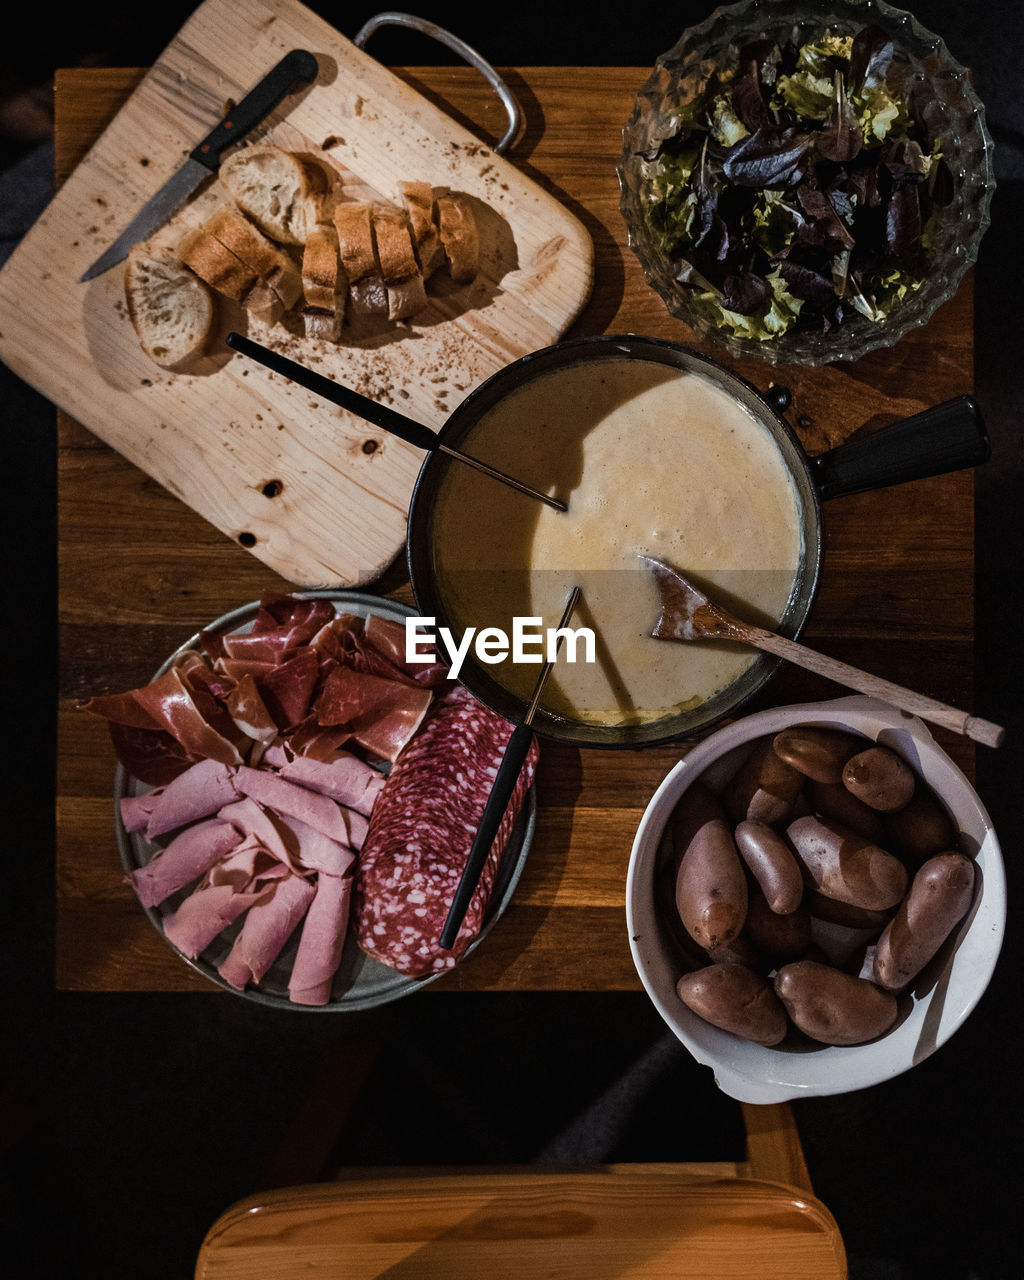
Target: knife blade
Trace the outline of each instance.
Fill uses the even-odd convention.
[[[220,122],[192,151],[184,163],[143,206],[114,242],[79,278],[80,283],[93,279],[125,259],[133,245],[146,239],[173,216],[202,184],[217,172],[224,152],[264,120],[282,100],[301,85],[314,82],[318,73],[318,64],[313,54],[303,49],[294,49],[284,56],[276,65]]]

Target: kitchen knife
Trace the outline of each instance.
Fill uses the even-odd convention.
[[[179,210],[200,185],[216,173],[225,150],[263,121],[281,101],[300,85],[312,83],[318,74],[318,64],[312,53],[301,49],[293,49],[235,106],[206,138],[197,145],[185,162],[146,203],[116,240],[82,275],[79,282],[85,282],[101,274],[126,258],[133,245],[149,237]]]

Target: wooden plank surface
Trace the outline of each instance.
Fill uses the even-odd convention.
[[[153,929],[122,882],[113,829],[113,757],[103,725],[75,710],[76,699],[143,683],[180,642],[213,617],[289,584],[63,413],[59,416],[61,683],[58,795],[57,985],[72,990],[218,990],[180,961]],[[478,953],[426,990],[639,990],[626,936],[623,888],[631,842],[645,804],[686,747],[662,746],[638,752],[588,751],[542,744],[535,839],[514,902]],[[959,707],[972,708],[973,478],[969,471],[834,501],[825,508],[826,552],[822,585],[804,639],[826,652]],[[668,315],[644,282],[624,236],[614,169],[623,127],[646,68],[503,68],[526,107],[527,128],[510,159],[583,221],[596,247],[592,296],[570,333],[635,332],[692,343],[691,331]],[[973,388],[972,296],[970,279],[929,325],[911,334],[889,353],[874,353],[851,367],[805,370],[731,365],[760,387],[783,381],[794,391],[789,419],[812,453],[861,429],[869,430]],[[138,72],[83,70],[60,74],[57,95],[57,167],[66,175],[138,80]],[[401,73],[415,88],[445,103],[484,138],[500,134],[493,96],[469,68],[417,68]],[[845,693],[809,673],[783,667],[750,709]],[[377,593],[412,599],[400,563],[373,586]],[[970,775],[974,751],[963,738],[935,734]]]
[[[583,225],[567,207],[297,0],[205,0],[186,21],[0,271],[1,351],[7,365],[229,536],[238,539],[271,570],[307,587],[353,586],[378,576],[403,547],[406,510],[424,452],[226,347],[222,339],[232,329],[435,430],[471,387],[519,356],[557,340],[588,298],[594,248]],[[338,199],[400,202],[399,182],[407,178],[461,193],[472,206],[479,231],[479,269],[472,282],[459,286],[441,269],[427,283],[428,305],[402,324],[351,316],[338,343],[308,339],[293,312],[270,324],[218,295],[215,333],[204,356],[177,373],[161,369],[144,354],[125,305],[122,265],[82,284],[75,283],[227,109],[295,47],[310,49],[320,70],[315,84],[290,97],[245,142],[270,141],[320,165]],[[174,246],[213,211],[234,204],[224,184],[213,178],[151,239]]]

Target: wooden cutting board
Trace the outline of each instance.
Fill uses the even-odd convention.
[[[0,271],[0,355],[16,373],[284,578],[299,586],[356,585],[376,578],[403,548],[408,501],[424,454],[223,347],[222,335],[233,327],[334,379],[437,429],[468,392],[506,363],[559,339],[588,299],[593,280],[593,247],[587,230],[554,197],[296,0],[205,0],[183,27]],[[247,142],[269,140],[327,165],[348,195],[396,201],[399,180],[417,179],[473,197],[481,234],[481,271],[475,282],[458,290],[443,278],[431,283],[431,304],[414,322],[351,329],[339,344],[308,340],[281,322],[271,328],[224,302],[211,354],[187,374],[166,372],[142,352],[124,306],[121,266],[83,285],[78,278],[218,120],[292,47],[313,51],[321,70],[315,85],[288,99]],[[229,197],[215,179],[157,237],[170,243]]]

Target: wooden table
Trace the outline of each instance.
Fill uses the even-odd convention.
[[[114,836],[113,755],[103,723],[76,710],[76,702],[94,693],[132,688],[146,681],[168,654],[204,623],[270,590],[290,588],[250,555],[67,416],[59,413],[60,692],[57,792],[56,983],[61,989],[119,991],[219,991],[182,962],[156,933],[123,880]],[[427,990],[638,990],[625,929],[624,882],[632,837],[651,793],[686,748],[664,746],[633,752],[582,751],[544,743],[537,785],[539,807],[535,838],[514,902],[478,953]],[[959,707],[972,707],[973,477],[964,472],[836,501],[826,507],[826,554],[822,586],[804,637],[811,646]],[[635,332],[699,345],[645,284],[620,220],[615,166],[623,127],[647,68],[513,68],[504,71],[524,107],[527,128],[509,157],[568,205],[592,233],[596,251],[594,294],[570,333]],[[931,322],[886,353],[874,353],[851,367],[773,370],[763,364],[731,365],[761,388],[780,381],[794,392],[788,417],[810,453],[972,389],[972,292],[969,280]],[[66,176],[137,83],[141,72],[108,69],[61,71],[56,84],[57,177]],[[410,68],[401,75],[491,140],[504,130],[494,98],[474,71],[460,68]],[[846,692],[796,669],[782,669],[750,709]],[[973,749],[964,739],[935,734],[969,775],[973,769]],[[373,589],[411,601],[400,567]]]

